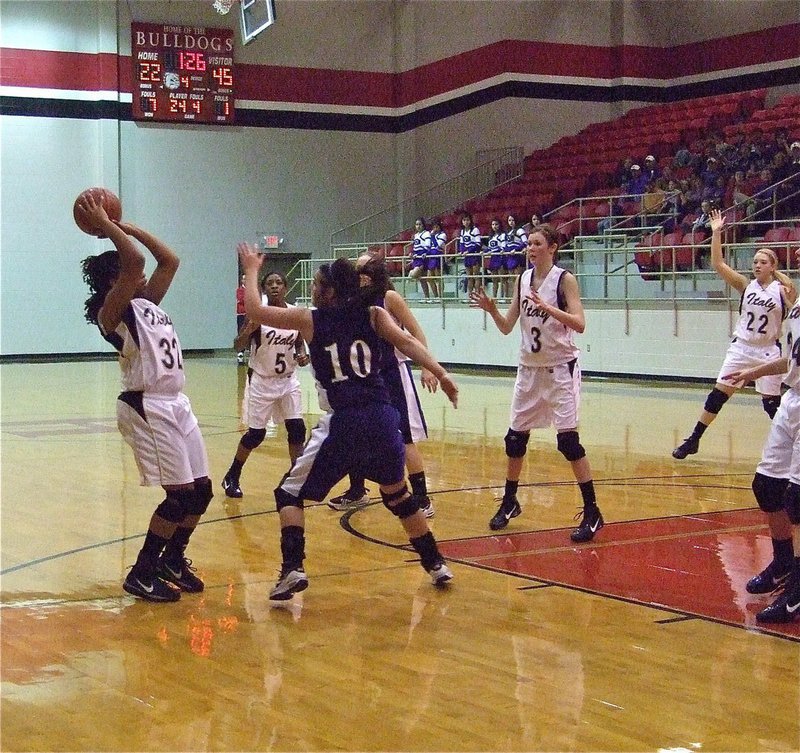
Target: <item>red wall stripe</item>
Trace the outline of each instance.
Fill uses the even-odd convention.
[[[557,76],[573,79],[593,78],[607,81],[621,76],[665,82],[681,77],[792,60],[800,49],[800,27],[799,23],[786,26],[669,48],[636,46],[608,47],[533,42],[517,40],[500,41],[400,73],[369,72],[260,65],[238,65],[237,99],[267,102],[281,101],[327,105],[376,107],[407,107],[432,97],[442,97],[455,90],[475,85],[488,78],[499,75]],[[109,53],[90,54],[1,48],[0,82],[3,86],[92,91],[117,89],[117,57]],[[130,58],[119,58],[119,91],[130,92]]]

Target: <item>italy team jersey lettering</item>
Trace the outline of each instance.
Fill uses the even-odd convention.
[[[295,352],[295,346],[298,335],[297,331],[261,325],[251,338],[250,347],[249,366],[253,371],[266,378],[275,377],[287,377],[294,373],[296,367]],[[261,301],[267,306],[267,300],[265,295]],[[291,304],[286,305],[291,308]]]
[[[314,329],[313,338],[309,346],[309,353],[313,370],[319,388],[323,390],[327,402],[334,411],[376,402],[390,403],[389,395],[380,373],[385,359],[392,356],[385,343],[371,326],[369,308],[357,306],[312,309]]]
[[[793,390],[796,392],[800,392],[800,301],[797,302],[790,311],[787,317],[787,339],[789,358],[789,368],[788,372],[782,381]]]
[[[185,383],[181,345],[170,316],[154,303],[142,298],[134,298],[124,312],[122,320],[113,332],[104,336],[118,351],[124,391],[139,391],[149,394],[175,395],[182,391]]]
[[[747,286],[742,295],[740,306],[740,317],[733,332],[738,341],[755,346],[773,344],[780,339],[783,319],[785,313],[780,284],[777,280],[773,280],[763,289],[757,281],[753,280]]]
[[[532,276],[536,270],[530,269],[521,274],[519,295],[521,338],[520,363],[527,366],[544,367],[565,363],[577,358],[579,351],[573,340],[573,330],[560,322],[548,313],[534,304],[530,298]],[[537,292],[543,301],[554,306],[559,306],[559,286],[565,269],[553,265]]]

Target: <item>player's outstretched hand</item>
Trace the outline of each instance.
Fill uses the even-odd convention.
[[[710,225],[712,232],[716,231],[720,231],[723,227],[725,223],[724,217],[719,209],[715,209],[710,212]]]
[[[258,245],[242,242],[237,245],[237,250],[242,266],[246,271],[251,270],[259,270],[264,260],[264,255],[260,253]]]
[[[443,391],[448,397],[454,408],[457,408],[458,398],[458,387],[449,374],[445,373],[439,382]]]
[[[494,309],[496,309],[496,301],[488,295],[483,287],[480,287],[470,292],[469,297],[469,305],[472,307],[476,307],[488,312],[490,312]]]

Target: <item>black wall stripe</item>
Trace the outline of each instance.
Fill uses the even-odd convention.
[[[739,75],[687,84],[670,86],[626,85],[605,86],[514,81],[495,85],[402,115],[376,115],[237,108],[235,125],[251,127],[386,133],[402,133],[507,98],[561,101],[614,103],[627,100],[654,103],[664,103],[717,94],[723,94],[765,87],[782,86],[800,83],[800,65],[779,70]],[[106,119],[131,120],[131,104],[106,101],[97,102],[5,96],[0,98],[0,114],[20,116],[85,119]],[[168,125],[202,126],[206,125],[186,122]]]

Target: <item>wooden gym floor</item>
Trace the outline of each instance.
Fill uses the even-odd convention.
[[[160,490],[140,488],[132,456],[115,429],[114,412],[119,372],[115,362],[2,365],[2,560],[2,707],[0,745],[3,751],[789,751],[800,750],[800,623],[764,630],[753,616],[769,599],[746,595],[742,584],[770,560],[770,542],[749,486],[769,423],[754,394],[739,394],[728,403],[695,457],[675,462],[669,452],[695,424],[708,388],[585,381],[580,435],[592,463],[606,526],[590,545],[574,546],[567,538],[580,502],[566,462],[556,451],[552,430],[533,434],[519,496],[524,512],[500,533],[487,529],[504,478],[504,446],[513,376],[460,376],[461,406],[453,411],[442,394],[422,397],[432,438],[422,445],[436,514],[431,524],[456,576],[451,588],[437,592],[408,549],[399,525],[377,501],[352,513],[336,513],[323,504],[308,505],[306,566],[311,587],[283,608],[271,607],[266,597],[279,569],[278,523],[271,492],[288,465],[282,426],[251,457],[242,475],[243,500],[226,500],[219,485],[240,436],[237,415],[244,371],[228,356],[187,359],[188,391],[206,437],[216,495],[188,550],[207,589],[168,606],[139,602],[121,591],[121,582],[134,560]],[[307,369],[302,372],[309,422],[319,413]]]

